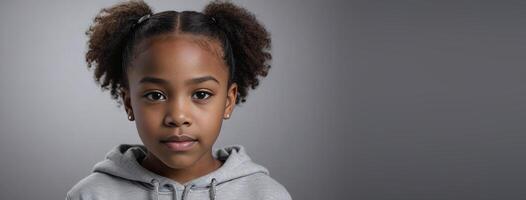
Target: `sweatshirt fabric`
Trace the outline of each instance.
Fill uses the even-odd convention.
[[[105,160],[97,163],[94,167],[92,173],[75,184],[67,193],[66,200],[100,200],[104,199],[113,200],[123,199],[130,200],[140,199],[163,200],[199,200],[203,199],[220,200],[224,199],[233,200],[239,199],[260,200],[288,200],[292,199],[285,187],[269,176],[269,171],[264,167],[253,162],[247,154],[244,147],[240,145],[233,145],[214,150],[213,157],[223,162],[222,166],[214,171],[183,184],[151,172],[140,165],[140,161],[146,156],[147,150],[143,145],[135,144],[120,144],[107,153]]]

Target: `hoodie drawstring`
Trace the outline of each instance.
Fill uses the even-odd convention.
[[[186,186],[183,191],[182,198],[181,200],[185,200],[189,192],[189,190],[191,190],[195,185],[193,184],[189,186]]]
[[[177,196],[176,187],[173,185],[171,185],[172,190],[173,188],[172,195],[172,200],[177,200]]]
[[[211,181],[210,186],[211,184],[209,192],[210,196],[210,198],[211,200],[215,200],[216,187],[217,181],[214,177]]]
[[[154,191],[153,195],[152,200],[158,200],[159,198],[159,181],[155,179],[152,179],[151,183],[154,185]]]

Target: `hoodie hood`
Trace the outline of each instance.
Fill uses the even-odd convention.
[[[135,144],[122,144],[117,146],[108,152],[105,159],[94,166],[93,171],[107,174],[138,183],[145,186],[151,190],[152,199],[158,199],[159,192],[164,191],[171,191],[173,195],[173,199],[177,199],[176,190],[182,190],[181,199],[184,200],[189,190],[208,189],[210,194],[210,199],[215,199],[216,186],[229,181],[239,178],[252,175],[258,173],[269,175],[269,171],[264,167],[253,162],[246,152],[242,145],[232,145],[222,148],[213,150],[213,157],[223,162],[222,166],[216,170],[208,174],[182,184],[166,177],[161,176],[150,171],[142,167],[139,162],[146,156],[147,150],[143,145]]]

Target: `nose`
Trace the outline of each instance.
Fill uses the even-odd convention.
[[[168,102],[166,115],[164,119],[164,124],[169,127],[180,127],[185,126],[183,125],[190,126],[191,125],[190,114],[189,109],[191,105],[188,103],[191,103],[183,98],[172,98],[172,100]]]

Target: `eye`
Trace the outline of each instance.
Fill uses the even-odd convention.
[[[149,99],[149,100],[156,101],[161,100],[165,100],[166,98],[162,93],[158,92],[150,92],[143,96],[145,97]],[[162,98],[164,99],[161,99]]]
[[[212,93],[204,91],[198,91],[194,93],[193,97],[196,96],[198,100],[199,99],[202,100],[204,99],[208,99],[211,95],[212,97]]]

